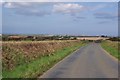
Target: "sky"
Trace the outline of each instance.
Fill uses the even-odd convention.
[[[117,36],[118,34],[118,19],[117,21],[118,15],[118,3],[116,2],[5,2],[1,4],[0,5],[2,5],[2,33],[7,34],[50,34],[75,35],[102,35]]]

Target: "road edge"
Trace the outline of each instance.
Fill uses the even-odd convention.
[[[117,58],[113,56],[101,46],[101,43],[100,45],[101,49],[109,56],[114,60],[118,62],[120,62]]]
[[[49,72],[51,70],[63,61],[69,57],[82,48],[88,45],[83,45],[85,46],[82,46],[67,56],[58,62],[48,70],[40,76],[37,78],[44,78],[42,76],[46,74],[48,73],[46,72]]]

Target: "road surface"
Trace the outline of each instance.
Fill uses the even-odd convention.
[[[88,45],[81,48],[75,52],[73,53],[69,56],[61,61],[45,73],[39,78],[118,78],[118,61],[113,58],[109,55],[101,48],[100,44],[96,43],[92,43],[88,44]]]

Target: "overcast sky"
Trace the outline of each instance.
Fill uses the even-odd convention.
[[[45,2],[8,2],[6,3],[2,3],[2,18],[3,16],[2,25],[3,30],[2,28],[3,33],[12,34],[54,34],[61,34],[80,35],[109,35],[113,36],[118,34],[118,23],[117,19],[118,9],[118,3],[112,2],[70,2],[61,2],[57,3],[59,2],[52,3],[54,2],[49,3]]]

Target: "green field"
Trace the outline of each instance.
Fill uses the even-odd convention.
[[[19,49],[21,48],[18,48],[19,50],[16,50],[15,49],[16,46],[22,47],[23,50],[24,46],[27,47],[28,47],[28,42],[26,45],[22,43],[23,44],[19,43],[15,43],[11,45],[11,44],[12,43],[6,43],[3,45],[4,49],[3,51],[5,55],[2,57],[4,58],[3,61],[3,78],[35,78],[41,75],[46,71],[49,69],[59,61],[61,60],[68,55],[77,49],[86,44],[84,43],[86,42],[81,42],[75,41],[75,42],[73,41],[71,42],[67,41],[69,42],[55,43],[54,45],[54,41],[53,44],[50,42],[46,42],[44,45],[40,43],[40,44],[36,42],[37,44],[38,45],[34,44],[31,44],[33,46],[35,46],[33,47],[40,45],[38,46],[43,46],[43,47],[47,44],[48,48],[50,48],[51,50],[53,47],[57,47],[57,49],[55,48],[54,50],[56,51],[52,52],[53,51],[43,54],[45,55],[39,55],[39,56],[39,57],[33,59],[33,60],[28,58],[27,60],[26,57],[24,57],[25,54],[21,52],[22,53],[18,53],[20,54],[18,55],[17,51],[21,50]],[[31,51],[30,56],[31,54],[33,58],[34,56],[32,52]],[[8,67],[9,65],[13,65],[13,67]],[[13,48],[8,47],[9,45],[10,47],[10,44]],[[29,44],[29,48],[28,49],[32,47]],[[55,44],[59,44],[59,46],[55,45]],[[5,59],[7,58],[11,59],[9,60]],[[12,58],[17,60],[15,60],[13,61]],[[51,44],[53,45],[51,47],[51,48],[50,47]],[[43,49],[47,49],[47,47],[46,47]],[[12,63],[8,65],[7,63]],[[15,51],[10,51],[13,50],[14,47],[14,50]],[[37,51],[35,47],[36,53],[38,50]],[[8,55],[8,51],[10,52]],[[36,54],[37,56],[38,56],[38,54]],[[50,44],[49,46],[48,43]],[[27,51],[26,48],[25,50]],[[15,57],[10,57],[13,56]],[[18,63],[20,64],[15,64]],[[31,43],[30,41],[29,43]],[[41,54],[40,52],[39,54]],[[31,59],[31,56],[30,57]],[[27,61],[29,62],[26,62]]]
[[[101,45],[105,50],[113,56],[120,60],[120,55],[119,42],[115,41],[103,41]]]

